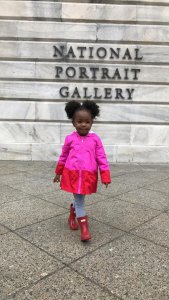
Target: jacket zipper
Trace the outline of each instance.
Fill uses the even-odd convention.
[[[80,194],[81,187],[82,179],[82,170],[79,170],[79,176],[78,189],[78,194]]]
[[[79,170],[79,176],[78,189],[78,194],[80,194],[82,181],[82,170]],[[83,138],[81,138],[81,142],[83,143]]]

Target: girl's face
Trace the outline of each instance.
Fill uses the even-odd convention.
[[[92,117],[90,112],[86,110],[80,110],[75,113],[75,114],[72,122],[77,131],[79,135],[83,136],[87,135],[91,128],[93,121]]]

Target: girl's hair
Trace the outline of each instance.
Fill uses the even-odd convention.
[[[67,116],[69,119],[73,119],[75,112],[82,110],[86,110],[90,112],[93,120],[95,118],[98,116],[99,116],[100,112],[99,106],[93,101],[91,100],[86,100],[82,102],[82,104],[74,100],[72,100],[65,104],[65,109]]]

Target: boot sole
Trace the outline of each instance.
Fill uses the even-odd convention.
[[[86,239],[81,239],[82,242],[85,242],[91,240],[91,237]]]

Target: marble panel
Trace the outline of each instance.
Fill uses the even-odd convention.
[[[133,105],[127,104],[108,104],[105,106],[104,104],[100,104],[101,115],[98,117],[98,121],[117,122],[145,122],[150,123],[152,122],[159,123],[163,122],[164,123],[169,121],[169,107],[166,105],[155,105],[131,104]],[[58,121],[63,120],[67,120],[67,118],[64,109],[65,105],[61,103],[37,102],[36,105],[36,120],[56,120]],[[17,102],[14,104],[17,105]]]
[[[35,118],[35,103],[31,102],[27,102],[25,101],[21,102],[13,101],[0,101],[0,116],[1,120],[7,119],[10,120],[14,119],[18,120],[19,119],[29,120],[34,120]]]
[[[85,3],[73,4],[63,3],[62,6],[62,18],[64,19],[93,20],[97,21],[104,20],[109,21],[107,20],[114,21],[118,20],[123,21],[135,21],[136,19],[136,6],[119,5],[113,4],[115,5],[98,4],[100,5],[94,4],[83,4]]]
[[[168,22],[169,20],[169,7],[163,6],[153,6],[147,5],[145,8],[145,5],[137,5],[136,12],[136,17],[137,21],[146,22]]]
[[[164,42],[168,42],[169,38],[169,27],[167,26],[153,25],[131,25],[111,24],[98,24],[97,39],[100,41],[120,41],[141,42]]]
[[[60,124],[44,123],[28,122],[30,123],[24,122],[0,122],[0,140],[4,143],[56,143],[60,144]]]
[[[132,96],[132,101],[137,102],[146,102],[153,103],[157,102],[168,103],[169,101],[169,86],[161,85],[153,85],[125,84],[115,83],[117,84],[111,84],[95,83],[73,83],[68,82],[64,83],[52,82],[32,82],[20,81],[16,82],[12,81],[0,81],[0,97],[9,99],[16,98],[26,99],[30,99],[53,100],[62,100],[66,101],[70,99],[73,94],[76,86],[79,92],[81,98],[71,98],[77,100],[84,99],[85,89],[87,89],[87,95],[91,96],[90,100],[97,100],[98,102],[101,100],[105,100],[105,88],[110,88],[111,95],[110,102],[125,101],[129,98],[129,93],[127,92],[128,88],[130,91],[134,89]],[[60,94],[60,88],[64,86],[68,87],[67,88],[68,94],[63,97]],[[122,89],[122,95],[125,99],[116,99],[117,95],[117,89]],[[96,88],[99,96],[101,96],[100,100],[95,98],[95,92],[94,88]]]
[[[165,146],[150,146],[136,145],[138,146],[130,145],[118,145],[116,142],[116,145],[104,145],[104,146],[109,162],[112,163],[122,162],[127,163],[131,162],[138,163],[142,162],[143,163],[165,163],[169,161],[169,147]],[[36,143],[30,144],[16,143],[4,144],[0,143],[0,160],[27,160],[56,161],[60,155],[62,146],[61,144],[54,144]]]
[[[4,16],[9,17],[9,16],[14,17],[23,17],[27,18],[29,17],[34,18],[32,17],[49,18],[60,18],[61,16],[61,3],[57,3],[37,1],[1,1],[1,5],[0,16]]]
[[[135,125],[131,125],[131,144],[134,145],[159,145],[168,146],[169,144],[169,127],[164,125],[165,126],[157,125]]]
[[[116,144],[118,140],[118,144],[129,144],[130,142],[130,136],[131,126],[129,125],[103,124],[96,124],[94,123],[91,129],[93,131],[100,136],[101,140],[102,140],[103,144],[109,144],[107,145]],[[63,143],[66,135],[67,135],[73,132],[75,129],[71,124],[61,124],[61,143]]]
[[[159,45],[138,45],[138,47],[140,55],[141,56],[143,57],[143,62],[147,62],[149,63],[154,62],[152,63],[156,62],[156,63],[160,62],[164,63],[168,63],[169,59],[169,50],[168,46],[163,45],[157,46]]]
[[[168,73],[169,75],[169,67],[165,66],[157,66],[125,65],[117,64],[113,65],[100,63],[95,65],[91,64],[81,63],[71,63],[57,62],[57,64],[52,62],[43,62],[45,63],[37,62],[36,65],[36,72],[34,71],[35,65],[32,63],[7,62],[3,63],[3,61],[0,65],[2,72],[4,68],[7,72],[11,69],[17,70],[17,68],[22,70],[21,78],[27,77],[27,73],[25,72],[27,65],[32,70],[32,74],[33,78],[42,79],[51,79],[72,81],[80,80],[81,82],[90,81],[94,79],[95,82],[100,81],[103,83],[119,81],[132,82],[137,83],[137,81],[142,82],[147,82],[150,84],[154,82],[161,83],[169,82]],[[98,69],[95,75],[93,75],[93,67]],[[17,77],[17,73],[12,76]],[[107,73],[104,75],[105,68]],[[84,70],[84,74],[80,73]],[[10,71],[8,76],[10,77]]]
[[[0,33],[0,37],[4,37],[7,38],[13,36],[13,37],[17,37],[17,23],[13,21],[5,21],[0,20],[0,29],[1,27]]]
[[[51,62],[10,62],[12,61],[6,62],[0,61],[0,67],[1,71],[0,78],[12,78],[45,79],[54,79],[58,80],[77,81],[86,81],[93,80],[93,64],[65,63],[56,62],[58,64]],[[95,64],[94,68],[98,68],[95,77],[95,81],[102,81],[102,83],[121,81],[129,82],[133,81],[135,84],[137,81],[142,82],[146,82],[150,83],[157,82],[158,84],[162,83],[169,82],[169,67],[165,66],[148,66],[126,65],[117,64],[113,66],[108,64]],[[102,75],[105,68],[108,75]],[[85,70],[85,75],[81,75],[81,70]],[[100,97],[100,94],[97,96]]]
[[[91,24],[79,23],[79,24],[67,22],[61,23],[57,22],[27,21],[18,21],[17,24],[17,31],[18,37],[25,38],[33,38],[54,39],[63,39],[61,40],[69,39],[90,40],[96,40],[96,24]],[[6,24],[7,27],[8,25],[8,21],[4,21]],[[1,27],[1,22],[4,22],[0,20],[0,25]],[[2,31],[2,35],[3,37],[3,33]]]
[[[169,147],[165,146],[151,146],[147,147],[141,146],[137,146],[139,147],[132,147],[133,155],[133,161],[142,162],[151,162],[149,163],[157,162],[155,163],[165,162],[169,161]]]
[[[131,57],[132,58],[128,61],[132,62],[136,60],[136,48],[139,54],[138,57],[143,57],[141,62],[154,62],[158,63],[160,62],[164,62],[168,63],[169,59],[169,46],[159,45],[138,45],[110,44],[96,43],[98,44],[86,43],[62,42],[45,42],[19,41],[0,41],[0,57],[5,58],[9,57],[10,58],[48,59],[57,61],[58,60],[64,60],[68,50],[72,47],[75,57],[73,57],[73,61],[79,60],[80,52],[76,47],[86,47],[86,50],[83,51],[83,56],[85,57],[80,57],[81,62],[88,60],[92,62],[94,60],[99,61],[112,62],[117,61],[126,62],[126,59],[123,58],[128,47]],[[64,57],[57,55],[57,57],[52,55],[56,54],[55,53],[53,46],[55,46],[59,49],[61,49],[60,46],[64,46]],[[103,47],[106,51],[106,55],[104,59],[100,59],[97,55],[97,50]],[[115,52],[119,53],[119,57],[112,55],[111,59],[111,52],[110,48],[112,48]],[[90,48],[93,48],[92,53],[93,59],[90,55]],[[71,60],[71,56],[70,58],[66,58],[69,63]]]
[[[3,63],[1,60],[0,64],[0,68],[2,71],[0,77],[1,78],[27,78],[31,79],[32,78],[36,78],[35,66],[35,62],[8,62],[4,61]]]
[[[123,5],[95,4],[84,4],[80,3],[78,4],[74,4],[62,3],[62,19],[71,19],[94,20],[98,21],[102,20],[111,21],[140,21],[163,22],[168,22],[169,7],[151,6],[147,6],[139,5],[140,3],[136,5],[127,5],[123,4]]]
[[[149,146],[139,145],[135,146],[129,145],[105,145],[105,150],[107,154],[108,158],[110,162],[123,162],[130,163],[128,162],[147,163],[155,163],[153,162],[160,163],[165,163],[169,161],[169,147],[165,146]]]
[[[27,21],[16,21],[16,22],[9,20],[0,20],[0,26],[1,30],[0,33],[0,37],[6,38],[7,37],[33,38],[54,39],[74,39],[74,38],[82,40],[96,40],[96,24],[87,24],[61,23],[57,22]]]
[[[139,0],[139,1],[139,2],[145,4],[143,3],[156,4],[168,4],[168,0]],[[136,3],[137,5],[138,1],[138,0],[131,0],[129,1],[133,3],[133,4]],[[125,2],[127,3],[129,0],[118,0],[120,4],[121,1],[122,3]],[[111,0],[107,0],[111,2],[113,1]]]
[[[0,147],[0,160],[31,160],[32,156],[31,151],[32,151],[31,146],[31,144],[27,144],[21,143],[20,144],[16,143],[7,144],[3,144],[1,140]]]
[[[70,39],[91,40],[95,41],[97,39],[100,41],[123,41],[142,42],[140,41],[149,42],[167,42],[169,37],[169,30],[168,26],[152,25],[141,25],[101,24],[95,25],[97,24],[85,23],[77,23],[63,22],[65,23],[34,21],[16,21],[15,24],[13,21],[1,20],[0,23],[1,30],[0,37],[4,37],[37,38],[44,38],[63,39],[61,40]],[[96,33],[96,27],[97,29],[97,36]],[[13,27],[13,22],[15,25]]]
[[[64,20],[68,19],[79,20],[95,20],[97,15],[96,8],[97,10],[96,4],[93,3],[91,6],[91,4],[81,3],[62,3],[62,19]]]
[[[61,153],[62,145],[60,144],[48,144],[46,144],[36,143],[32,144],[32,160],[49,161],[56,161],[59,157]]]

